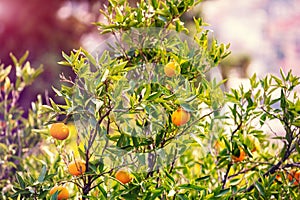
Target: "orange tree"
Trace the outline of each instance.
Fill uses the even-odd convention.
[[[242,87],[224,93],[220,88],[220,84],[207,76],[210,69],[217,66],[222,59],[228,55],[229,45],[220,44],[213,38],[209,37],[210,32],[201,18],[194,18],[196,34],[191,36],[181,20],[182,15],[199,3],[192,0],[140,1],[136,7],[130,7],[126,0],[118,1],[110,0],[105,10],[100,11],[107,21],[96,23],[101,33],[111,35],[104,43],[99,45],[92,53],[81,48],[73,51],[69,54],[63,53],[64,60],[59,64],[71,67],[78,78],[72,79],[61,75],[62,84],[60,89],[53,88],[58,96],[64,97],[65,105],[59,105],[50,99],[50,103],[41,107],[41,112],[49,117],[48,125],[59,123],[65,129],[55,132],[56,138],[48,137],[53,144],[49,147],[54,159],[46,163],[38,177],[27,180],[19,180],[23,187],[15,186],[13,197],[64,199],[58,189],[52,190],[51,194],[45,194],[52,188],[68,188],[68,197],[87,199],[221,199],[259,199],[298,198],[299,191],[298,176],[295,170],[299,169],[299,119],[300,101],[295,89],[299,84],[299,78],[290,72],[286,75],[281,71],[281,78],[271,75],[258,79],[255,74],[249,79],[250,89]],[[284,131],[278,133],[272,127],[274,123],[282,125]],[[60,133],[70,133],[69,137],[59,137]],[[65,123],[69,130],[60,123]]]

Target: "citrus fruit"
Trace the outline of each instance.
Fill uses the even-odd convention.
[[[171,117],[172,121],[172,123],[176,125],[177,126],[181,126],[187,123],[190,119],[190,113],[181,108],[178,109],[174,112],[173,113]]]
[[[300,171],[298,171],[294,174],[296,175],[294,176],[296,180],[294,183],[294,185],[298,185],[300,181]]]
[[[300,181],[300,171],[295,171],[297,170],[293,169],[288,173],[288,177],[289,181],[291,181],[295,180],[293,183],[294,185],[298,185]]]
[[[240,162],[244,160],[246,155],[246,154],[242,148],[239,148],[240,152],[239,156],[232,155],[232,158],[234,162]]]
[[[51,125],[50,129],[50,133],[52,137],[59,140],[63,140],[67,138],[69,135],[69,128],[63,123],[55,123]]]
[[[75,176],[77,176],[85,173],[86,169],[86,166],[84,161],[78,160],[74,160],[76,161],[72,161],[68,166],[68,169],[69,173]]]
[[[61,200],[68,199],[69,197],[69,193],[66,187],[62,186],[54,186],[50,191],[49,193],[51,196],[56,193],[57,190],[58,192],[57,200]]]
[[[117,171],[115,175],[115,178],[123,184],[125,184],[131,182],[132,179],[130,173],[126,170],[122,169],[118,171]]]
[[[164,68],[164,72],[167,77],[172,77],[176,75],[176,67],[177,63],[175,62],[170,62],[166,64]]]

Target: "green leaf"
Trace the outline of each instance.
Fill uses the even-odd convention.
[[[300,145],[297,143],[295,143],[295,147],[298,153],[299,155],[300,153]]]
[[[55,110],[51,107],[47,105],[43,105],[41,106],[40,107],[40,112],[45,113],[50,112],[54,112]]]
[[[68,61],[69,65],[70,63],[72,67],[72,59],[64,52],[62,52],[62,55],[65,60]]]
[[[59,96],[63,96],[63,95],[59,90],[54,87],[52,87],[53,91]]]
[[[19,64],[17,59],[11,52],[9,55],[15,66],[19,66]]]
[[[205,176],[195,179],[196,182],[208,180],[210,179],[210,175],[206,175],[208,176]]]
[[[175,183],[175,181],[173,177],[165,170],[164,171],[167,177],[171,180],[174,185]]]
[[[265,197],[265,193],[264,188],[260,182],[256,182],[254,185],[255,185],[255,187],[258,191],[262,197]]]
[[[47,173],[47,169],[45,165],[42,167],[42,170],[38,178],[38,181],[41,183],[44,181],[46,173]]]
[[[28,49],[24,54],[19,60],[19,65],[23,65],[23,63],[27,60],[29,53]]]
[[[287,79],[285,77],[285,75],[283,71],[281,67],[280,69],[280,73],[283,80]]]
[[[272,77],[278,85],[278,86],[282,86],[283,85],[282,80],[275,76],[272,76]]]
[[[187,194],[180,194],[176,195],[179,199],[184,200],[189,200],[189,198],[185,195]]]
[[[280,106],[284,111],[287,106],[287,103],[285,95],[283,89],[281,89],[280,105]]]
[[[103,187],[99,185],[97,187],[101,192],[104,197],[107,198],[107,193]]]
[[[221,193],[219,193],[214,197],[221,197],[225,195],[230,192],[230,188],[226,188],[228,189],[224,189],[219,192]]]
[[[56,174],[49,174],[45,176],[44,181],[48,180],[46,181],[48,181],[52,179],[54,178],[52,177],[54,177],[58,174],[54,173]]]
[[[113,66],[113,73],[118,73],[123,71],[125,66],[127,65],[127,61],[123,62],[121,62]]]
[[[183,185],[179,185],[178,188],[181,189],[190,189],[200,191],[207,189],[205,187],[199,186],[192,184],[181,184]]]
[[[172,100],[177,97],[176,96],[175,94],[170,94],[172,95],[169,95],[162,98],[167,101],[170,100]]]
[[[155,11],[158,7],[158,1],[156,0],[151,0],[152,5]]]
[[[119,138],[117,143],[117,147],[123,147],[129,145],[129,143],[128,136],[125,134],[121,134]]]
[[[265,122],[267,117],[267,113],[263,113],[265,114],[261,115],[260,120],[260,124],[261,126],[264,125]]]
[[[0,84],[3,80],[4,82],[4,79],[8,76],[11,71],[11,67],[13,67],[11,65],[7,66],[4,70],[3,67],[3,65],[1,65],[0,68]]]
[[[61,111],[58,105],[50,98],[49,98],[51,105],[56,112],[60,112]]]
[[[90,63],[95,66],[97,66],[97,62],[93,56],[88,52],[82,48],[80,50],[82,51],[87,58]]]
[[[85,159],[86,155],[86,154],[82,149],[78,147],[78,151],[81,158],[84,159]]]
[[[163,140],[165,135],[165,132],[163,131],[159,131],[161,132],[157,134],[155,139],[157,139],[155,141],[156,147],[160,147],[159,146]]]
[[[230,152],[231,150],[231,146],[229,142],[225,137],[224,135],[221,139],[223,139],[224,142],[226,147]]]
[[[196,100],[197,95],[192,95],[192,96],[186,99],[185,98],[185,102],[189,103],[190,102],[194,100],[195,98]]]
[[[159,97],[161,94],[161,92],[154,92],[148,96],[146,100],[150,101],[155,99]]]
[[[107,69],[106,68],[101,78],[101,82],[105,82],[108,76],[110,71]]]
[[[17,173],[16,172],[16,177],[19,184],[22,189],[25,189],[25,183],[22,177]]]
[[[26,189],[22,190],[19,190],[10,197],[14,198],[17,197],[19,198],[17,199],[22,199],[18,197],[22,196],[25,196],[31,193],[30,192],[30,191]]]
[[[158,196],[159,197],[164,191],[164,189],[156,189],[152,191],[151,192],[151,198],[149,199],[153,200],[156,200]]]
[[[60,191],[56,190],[58,191],[54,191],[56,192],[52,195],[51,196],[51,200],[57,200],[58,199],[58,195]]]
[[[231,186],[238,185],[241,181],[243,179],[239,178],[235,178],[235,179],[230,180],[230,184]]]

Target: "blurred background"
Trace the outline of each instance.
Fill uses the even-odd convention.
[[[262,76],[268,73],[272,73],[279,74],[280,67],[286,72],[292,69],[295,75],[300,75],[300,0],[256,0],[238,1],[218,0],[211,1],[206,1],[200,6],[206,21],[211,24],[211,28],[214,32],[216,37],[220,42],[231,43],[231,47],[232,55],[227,58],[223,63],[225,72],[221,73],[227,76],[244,77],[250,76],[256,72],[258,76]]]
[[[281,67],[285,72],[293,68],[294,74],[300,75],[300,68],[299,64],[300,56],[300,14],[300,0],[257,0],[237,1],[233,3],[229,0],[206,0],[190,12],[189,16],[183,16],[187,23],[192,20],[192,16],[203,16],[205,21],[209,23],[214,36],[220,43],[231,43],[230,49],[233,53],[221,63],[220,73],[223,78],[228,78],[228,89],[232,82],[236,84],[236,80],[242,80],[254,73],[262,76],[268,73],[278,74]],[[44,72],[30,89],[24,90],[21,106],[28,107],[31,101],[35,100],[36,94],[44,94],[47,90],[49,95],[53,96],[51,85],[58,86],[59,74],[63,72],[66,77],[74,75],[69,68],[57,65],[58,61],[62,60],[61,52],[65,51],[68,55],[72,49],[76,49],[81,46],[90,49],[97,46],[104,38],[98,34],[97,27],[91,23],[101,20],[99,9],[108,1],[102,0],[53,0],[49,1],[43,0],[0,0],[0,60],[6,65],[11,64],[9,53],[14,53],[19,58],[26,50],[30,51],[29,61],[34,66],[44,65]]]

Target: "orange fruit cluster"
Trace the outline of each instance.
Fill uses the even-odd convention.
[[[57,200],[64,200],[69,198],[69,193],[66,187],[59,185],[61,186],[55,186],[51,189],[49,193],[51,196],[55,194],[58,190],[58,193]]]
[[[172,121],[172,123],[176,125],[177,126],[181,126],[187,123],[190,119],[190,113],[185,110],[181,108],[178,109],[174,112],[173,113],[171,117]]]
[[[50,133],[53,138],[60,140],[65,140],[69,135],[69,128],[63,123],[55,123],[51,125],[50,129]]]
[[[132,179],[130,174],[127,170],[121,169],[117,171],[115,175],[115,178],[120,182],[123,184],[125,184],[131,182]]]

